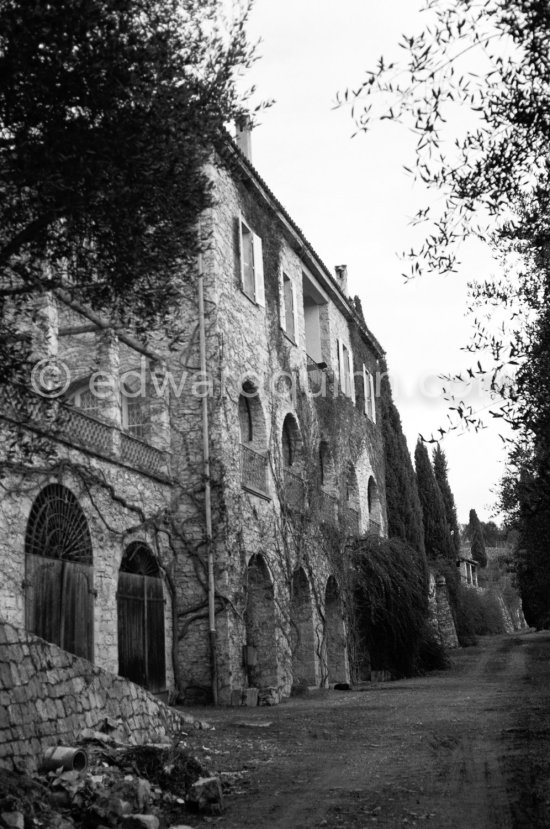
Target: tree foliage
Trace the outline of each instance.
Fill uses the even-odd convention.
[[[415,451],[415,462],[419,496],[422,510],[426,554],[431,561],[441,558],[454,560],[454,550],[446,517],[444,500],[438,486],[425,444],[419,438]]]
[[[445,513],[455,555],[457,556],[460,551],[460,535],[457,518],[455,500],[448,479],[448,466],[446,457],[444,452],[438,443],[433,452],[433,463],[434,475],[443,499],[445,509]]]
[[[213,147],[222,147],[225,122],[244,114],[235,86],[236,74],[251,61],[244,31],[247,8],[237,9],[224,21],[220,0],[60,0],[39,3],[7,0],[0,5],[0,289],[1,311],[13,313],[16,299],[64,285],[74,296],[126,322],[160,313],[177,297],[177,279],[198,253],[197,217],[210,202],[210,186],[204,169]]]
[[[481,524],[475,509],[471,509],[469,515],[469,533],[472,558],[482,567],[487,567],[487,557],[485,549],[485,543]]]
[[[436,641],[428,620],[427,573],[425,562],[417,556],[417,552],[399,539],[386,539],[367,537],[356,544],[353,553],[353,569],[355,573],[354,604],[354,626],[361,639],[361,645],[369,652],[373,670],[389,670],[396,676],[410,675],[445,666],[444,650]]]
[[[393,401],[387,374],[384,370],[382,374],[381,389],[381,416],[386,475],[386,500],[388,523],[388,537],[400,539],[421,555],[425,553],[423,520],[415,473],[403,431],[399,413]]]
[[[517,436],[512,445],[502,503],[519,534],[517,561],[518,575],[526,602],[533,601],[531,620],[550,615],[550,598],[538,586],[550,584],[550,567],[540,550],[550,506],[549,470],[550,466],[550,285],[547,250],[550,239],[550,172],[548,150],[550,139],[550,8],[546,0],[426,0],[423,11],[425,23],[419,32],[401,40],[401,60],[382,58],[354,90],[343,93],[341,100],[350,104],[358,131],[367,131],[382,120],[405,124],[416,137],[414,160],[409,172],[429,190],[435,190],[438,199],[419,209],[414,222],[423,228],[423,242],[407,254],[410,266],[406,276],[417,275],[427,270],[445,274],[456,270],[459,245],[470,236],[489,241],[502,258],[503,280],[482,280],[473,289],[474,332],[470,350],[488,353],[492,359],[483,367],[479,359],[469,376],[485,378],[496,399],[493,414],[508,421]],[[452,404],[460,422],[480,427],[479,416],[459,399]],[[480,316],[480,309],[505,313],[504,328],[498,330]]]

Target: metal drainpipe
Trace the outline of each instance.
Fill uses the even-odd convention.
[[[212,541],[211,479],[210,474],[210,456],[208,406],[208,395],[204,394],[202,398],[203,465],[205,488],[205,514],[208,578],[208,604],[209,636],[211,656],[211,678],[213,701],[214,705],[218,705],[218,684],[217,661],[215,606],[214,552]],[[204,281],[202,255],[199,251],[198,272],[199,331],[200,339],[200,358],[201,374],[205,379],[207,370],[206,359],[204,297]]]

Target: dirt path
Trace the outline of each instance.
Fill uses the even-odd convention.
[[[327,692],[291,701],[276,708],[201,710],[200,715],[214,724],[216,730],[192,735],[193,751],[212,758],[213,765],[223,771],[246,771],[236,781],[227,799],[227,814],[214,822],[224,829],[289,829],[424,826],[481,829],[496,827],[503,829],[550,827],[550,635],[544,633],[486,639],[480,646],[456,653],[452,670],[421,678],[374,686],[363,692]]]

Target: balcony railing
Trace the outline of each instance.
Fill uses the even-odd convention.
[[[283,499],[285,504],[289,509],[299,511],[303,509],[305,505],[305,485],[303,479],[298,475],[292,472],[289,468],[283,469],[283,485],[284,483]]]
[[[49,435],[54,439],[60,439],[94,452],[109,459],[120,459],[137,470],[152,474],[166,475],[168,471],[168,461],[166,453],[151,445],[124,432],[117,427],[101,419],[86,413],[73,406],[66,405],[57,400],[45,399],[18,385],[0,386],[0,407],[5,414],[21,423]]]
[[[249,447],[241,444],[241,479],[243,488],[254,493],[267,496],[268,492],[268,459],[266,454],[257,452]]]
[[[58,411],[58,418],[52,429],[57,435],[67,438],[84,447],[91,448],[100,453],[112,454],[114,442],[114,427],[97,418],[79,411],[76,408],[60,405]]]
[[[157,474],[163,473],[165,466],[165,455],[162,451],[138,438],[122,432],[120,438],[120,451],[121,457],[124,461],[137,468]]]
[[[327,379],[326,364],[320,364],[308,355],[306,355],[306,365],[308,376],[308,383],[310,392],[319,396],[325,396],[327,392]]]

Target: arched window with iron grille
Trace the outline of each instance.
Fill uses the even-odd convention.
[[[26,580],[26,626],[29,631],[81,657],[93,660],[93,559],[91,538],[86,517],[76,498],[69,489],[59,484],[50,484],[41,491],[34,502],[29,515],[25,540]]]

